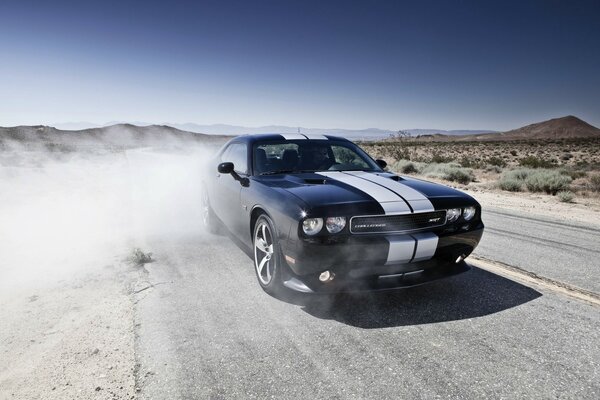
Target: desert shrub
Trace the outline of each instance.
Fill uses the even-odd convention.
[[[440,178],[445,180],[458,182],[463,184],[467,184],[475,179],[472,169],[460,167],[460,164],[452,163],[433,163],[426,166],[422,169],[421,173],[428,177]]]
[[[528,156],[519,160],[519,164],[526,167],[535,168],[552,168],[557,166],[557,160],[547,160],[539,157],[533,156]]]
[[[561,157],[561,159],[566,161],[571,159],[574,156],[570,153],[564,153]]]
[[[463,156],[458,162],[462,167],[469,168],[481,168],[486,164],[482,162],[481,163],[481,159],[477,157]]]
[[[392,170],[401,173],[405,174],[418,173],[423,166],[422,163],[415,162],[408,160],[400,160],[394,163],[391,167]]]
[[[486,164],[494,166],[502,167],[500,168],[506,167],[507,164],[502,158],[494,156],[485,160]]]
[[[432,155],[430,162],[440,164],[444,163],[448,163],[454,160],[454,158],[453,157],[445,156],[441,154],[438,152],[434,152]]]
[[[498,166],[494,165],[489,165],[484,169],[488,172],[502,173],[502,168]]]
[[[532,173],[536,171],[532,169],[521,168],[504,172],[502,177],[508,179],[512,179],[519,180],[523,181]]]
[[[415,173],[417,172],[417,169],[414,163],[410,162],[407,162],[403,167],[401,171],[406,174]]]
[[[517,192],[522,190],[523,182],[522,180],[515,179],[511,178],[503,177],[498,181],[498,186],[503,190],[508,191]]]
[[[471,157],[467,156],[463,156],[458,162],[463,167],[473,167],[475,160]]]
[[[590,190],[591,190],[595,192],[600,192],[600,174],[595,174],[590,176],[590,186],[589,184]]]
[[[574,194],[570,191],[559,191],[557,194],[557,198],[558,198],[560,202],[571,203],[574,197]]]
[[[152,258],[152,253],[145,253],[140,249],[139,248],[135,248],[135,250],[134,248],[128,257],[127,257],[126,261],[132,265],[141,266],[147,263],[150,263],[154,261]]]
[[[503,190],[516,192],[517,191],[521,191],[523,187],[525,179],[531,174],[537,170],[531,169],[520,168],[514,170],[504,171],[501,176],[497,183],[499,187]]]
[[[511,150],[510,153],[512,156],[517,156],[517,151],[515,150]]]
[[[533,192],[545,192],[554,195],[558,192],[567,189],[572,180],[569,176],[562,175],[559,171],[553,170],[544,170],[542,169],[529,174],[525,180],[525,184],[528,189]]]
[[[406,146],[399,143],[393,143],[395,144],[390,144],[384,147],[383,152],[387,156],[395,160],[410,160],[411,156],[410,152]]]
[[[584,177],[588,174],[584,171],[571,169],[571,168],[560,169],[561,174],[570,176],[573,180]]]

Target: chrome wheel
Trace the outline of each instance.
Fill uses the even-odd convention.
[[[263,286],[269,285],[275,272],[276,264],[276,259],[274,256],[274,241],[271,230],[267,221],[261,218],[256,224],[254,238],[254,254],[257,276]]]

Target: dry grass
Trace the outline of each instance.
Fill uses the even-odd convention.
[[[600,138],[576,139],[480,142],[422,141],[410,139],[376,142],[364,142],[359,144],[374,158],[382,158],[387,160],[391,170],[404,174],[414,174],[466,184],[473,182],[487,183],[491,187],[495,187],[509,191],[540,191],[555,195],[562,191],[568,191],[572,194],[597,196],[600,191]]]
[[[570,191],[561,191],[557,193],[557,197],[561,202],[570,203],[572,202],[574,198],[574,194]]]

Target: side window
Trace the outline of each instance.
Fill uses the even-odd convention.
[[[230,161],[229,158],[231,151],[231,149],[232,145],[230,145],[226,148],[225,148],[221,154],[220,158],[220,162],[226,162]]]
[[[247,145],[243,143],[233,143],[223,152],[222,157],[222,162],[233,162],[235,171],[239,173],[247,174],[248,170],[247,161]]]

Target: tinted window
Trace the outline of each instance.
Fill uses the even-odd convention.
[[[362,150],[352,143],[321,140],[300,140],[296,141],[258,143],[254,147],[254,174],[258,175],[268,173],[310,171],[339,170],[352,170],[375,171],[382,170]]]
[[[366,160],[353,149],[344,146],[338,145],[332,145],[331,148],[332,149],[336,164],[332,169],[361,169],[359,170],[371,169],[372,167]]]

